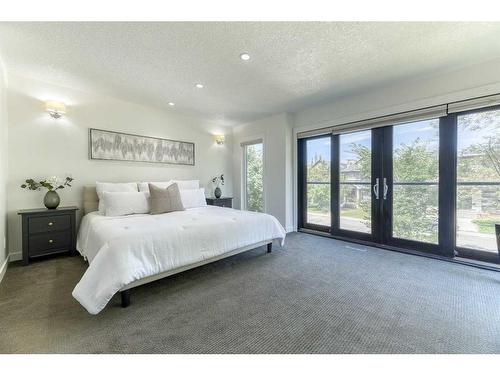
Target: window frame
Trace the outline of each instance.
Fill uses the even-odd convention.
[[[470,110],[457,112],[447,116],[454,116],[455,133],[454,138],[455,143],[454,154],[454,168],[455,176],[454,174],[453,195],[454,202],[453,219],[453,242],[454,256],[457,257],[477,260],[492,263],[500,263],[500,256],[499,252],[495,253],[493,252],[475,249],[459,246],[456,245],[457,233],[457,228],[456,224],[457,218],[457,203],[456,199],[457,195],[458,179],[457,171],[458,163],[457,165],[458,157],[458,117],[476,113],[500,110],[500,105],[493,105],[495,106],[483,107]]]
[[[358,131],[346,129],[342,132],[328,133],[331,137],[331,218],[332,216],[330,229],[307,223],[307,214],[306,147],[307,140],[324,137],[325,133],[307,137],[303,136],[297,138],[297,209],[297,230],[326,235],[333,238],[383,247],[393,250],[424,254],[452,259],[457,257],[500,264],[500,257],[498,253],[461,247],[456,245],[457,233],[456,223],[457,215],[457,170],[458,116],[500,109],[500,105],[491,105],[464,111],[450,113],[439,117],[439,167],[438,192],[438,243],[434,244],[407,239],[392,237],[393,194],[392,155],[393,128],[397,123],[380,127],[372,127],[372,187],[376,176],[383,176],[388,178],[389,191],[385,205],[381,200],[372,204],[372,231],[371,236],[361,233],[339,229],[339,217],[340,211],[338,207],[340,191],[339,160],[340,156],[339,141],[339,134],[346,134]]]
[[[446,157],[446,153],[450,147],[450,139],[442,136],[445,127],[449,126],[443,120],[444,117],[439,117],[439,121],[438,180],[438,242],[434,243],[419,241],[411,239],[396,237],[393,236],[393,207],[394,203],[393,164],[393,139],[394,135],[393,126],[403,125],[405,124],[396,124],[389,126],[384,129],[384,143],[383,174],[387,179],[387,185],[389,186],[386,203],[383,209],[384,220],[381,220],[384,227],[382,237],[385,245],[411,250],[420,251],[436,255],[449,256],[453,256],[452,248],[443,247],[441,234],[442,228],[441,224],[443,221],[441,218],[447,207],[442,205],[445,203],[443,199],[449,186],[447,178],[447,174],[442,174],[446,169],[445,163]]]
[[[325,226],[307,222],[307,141],[317,139],[330,137],[331,145],[331,155],[332,157],[334,146],[332,136],[331,134],[319,134],[307,138],[299,139],[298,148],[298,160],[302,162],[304,167],[305,168],[300,168],[300,162],[298,163],[299,165],[298,182],[299,180],[298,197],[299,197],[298,202],[299,216],[297,221],[298,223],[298,228],[302,227],[308,229],[320,232],[331,233],[333,215],[332,206],[333,208],[332,191],[333,181],[332,179],[333,171],[331,166],[330,171],[330,203],[331,219],[330,226]]]
[[[262,182],[263,187],[262,191],[263,203],[263,213],[267,212],[266,197],[266,157],[265,144],[264,137],[254,137],[240,144],[242,155],[242,170],[241,193],[241,209],[248,211],[247,206],[247,147],[258,144],[262,144]]]

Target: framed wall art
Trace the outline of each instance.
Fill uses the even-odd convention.
[[[97,160],[112,160],[141,162],[174,164],[189,165],[195,166],[195,144],[191,142],[179,141],[167,139],[116,132],[91,128],[89,134],[89,149],[90,159]]]

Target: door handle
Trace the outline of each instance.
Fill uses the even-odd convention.
[[[379,199],[379,178],[376,178],[376,182],[373,187],[373,191],[377,200]]]
[[[384,188],[383,195],[383,199],[386,200],[387,198],[388,187],[387,183],[387,179],[385,178],[383,178],[383,183],[384,185],[383,190]]]

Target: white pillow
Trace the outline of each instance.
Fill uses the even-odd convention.
[[[148,198],[149,193],[143,192],[104,192],[103,199],[105,206],[105,216],[121,216],[133,214],[146,214],[150,212],[150,201]]]
[[[138,187],[136,182],[126,183],[114,183],[96,182],[96,189],[99,200],[99,204],[98,209],[100,213],[105,214],[105,204],[103,200],[104,192],[138,192]]]
[[[207,205],[206,201],[205,196],[204,188],[197,189],[188,189],[180,190],[181,199],[183,206],[187,209],[189,208],[202,207]]]
[[[199,189],[200,185],[199,184],[199,180],[172,180],[173,183],[177,183],[180,190],[193,189]]]
[[[139,191],[142,192],[149,192],[149,183],[150,183],[160,188],[164,188],[165,189],[169,186],[174,183],[172,180],[168,180],[170,181],[158,182],[140,182],[138,183]]]

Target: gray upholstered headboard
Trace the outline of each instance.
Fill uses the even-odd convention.
[[[96,186],[84,186],[83,195],[83,214],[85,215],[91,212],[96,211],[98,210],[98,206],[99,200],[96,189]]]

